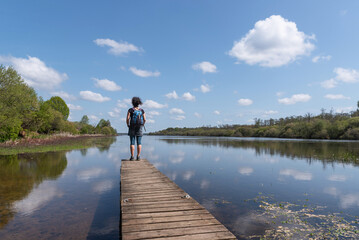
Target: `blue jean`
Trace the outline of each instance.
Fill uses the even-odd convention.
[[[137,141],[137,145],[141,145],[142,136],[130,136],[130,145],[135,145],[135,139]]]

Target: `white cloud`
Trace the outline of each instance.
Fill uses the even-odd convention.
[[[70,110],[81,110],[84,109],[80,106],[79,105],[67,104],[67,106],[68,106]]]
[[[329,61],[331,58],[331,56],[329,55],[325,56],[321,56],[320,55],[316,56],[312,58],[312,62],[316,63],[321,60]]]
[[[181,109],[177,108],[174,108],[170,109],[169,113],[172,114],[185,114],[185,112]]]
[[[129,70],[134,74],[137,76],[142,77],[158,77],[160,76],[160,72],[158,71],[153,72],[145,70],[138,69],[135,67],[130,67]]]
[[[194,114],[195,117],[200,118],[201,118],[201,114],[200,114],[196,112]]]
[[[338,74],[336,75],[336,79],[343,82],[348,83],[354,83],[359,81],[359,72],[353,69],[335,68],[334,71],[334,73]]]
[[[129,107],[129,105],[126,100],[122,100],[121,102],[121,100],[117,100],[117,107],[121,108],[125,108]]]
[[[264,114],[267,115],[273,115],[278,113],[278,111],[272,110],[268,110],[270,111],[265,111]]]
[[[102,46],[106,46],[110,47],[109,52],[110,53],[114,55],[122,55],[126,53],[133,52],[138,52],[143,51],[143,50],[132,44],[125,42],[120,42],[120,43],[110,39],[97,39],[93,41],[99,46],[104,47]]]
[[[0,56],[0,64],[9,64],[13,66],[16,71],[20,74],[26,83],[30,86],[41,89],[53,89],[59,87],[62,82],[69,78],[66,73],[60,73],[54,69],[47,66],[44,62],[39,59],[35,57],[28,56],[28,59],[22,58],[18,58],[10,56],[9,57],[5,56]]]
[[[159,116],[160,114],[160,112],[156,111],[148,111],[150,112],[146,112],[146,116],[148,117]]]
[[[172,99],[178,99],[179,98],[176,92],[177,91],[172,91],[174,92],[171,92],[165,95],[167,98]]]
[[[107,79],[101,79],[93,78],[93,79],[95,82],[95,86],[103,89],[109,91],[119,91],[123,88],[120,86],[119,86],[114,82]]]
[[[217,71],[217,67],[213,64],[207,61],[202,61],[204,62],[197,63],[191,66],[195,70],[201,70],[203,74],[208,73],[216,73]]]
[[[187,92],[183,94],[182,97],[184,100],[189,101],[195,101],[196,98],[191,93]]]
[[[330,79],[322,82],[320,83],[322,87],[328,89],[336,87],[339,83],[339,82],[348,83],[354,83],[359,82],[359,73],[358,71],[354,69],[336,68],[332,71],[336,74],[335,78]]]
[[[280,170],[280,175],[289,176],[293,177],[296,180],[303,180],[308,181],[312,180],[312,175],[311,173],[303,172],[297,170],[291,169],[282,169],[284,170]]]
[[[336,87],[338,83],[337,82],[335,79],[331,79],[321,82],[321,86],[324,88],[329,89]]]
[[[213,113],[216,115],[220,115],[220,112],[217,110],[216,109]]]
[[[328,94],[324,96],[326,97],[325,98],[333,100],[349,99],[351,98],[349,97],[347,97],[341,94]]]
[[[276,95],[278,97],[280,97],[286,93],[282,92],[277,92]]]
[[[239,168],[238,171],[240,174],[249,176],[250,175],[253,173],[253,168],[249,167],[242,167],[244,168]]]
[[[110,111],[109,113],[108,111],[108,115],[113,118],[120,116],[119,115],[119,113],[114,112]]]
[[[154,116],[158,116],[161,114],[157,111],[148,111],[150,112],[146,112],[146,118],[147,116],[146,121],[146,123],[153,123],[151,124],[155,123],[155,120],[153,118]]]
[[[179,116],[174,116],[170,118],[176,120],[180,121],[184,120],[186,117],[182,115],[177,115]]]
[[[146,123],[149,123],[154,124],[155,122],[155,120],[151,119],[146,119]]]
[[[66,100],[76,100],[76,97],[63,91],[58,91],[60,92],[52,92],[50,93],[54,96],[58,96]]]
[[[210,92],[211,89],[209,85],[207,84],[203,85],[201,85],[200,88],[203,94],[204,93]]]
[[[90,117],[88,118],[94,122],[98,121],[100,119],[96,116],[94,115],[90,115],[87,117]]]
[[[289,105],[294,104],[300,102],[306,102],[310,100],[311,98],[311,96],[307,94],[295,94],[296,95],[292,95],[290,98],[286,98],[278,99],[278,102],[282,104]]]
[[[239,99],[238,102],[239,105],[244,106],[248,106],[254,103],[253,102],[251,99]]]
[[[128,99],[130,98],[126,99],[123,99],[123,102],[129,105],[133,104],[132,103],[132,99]]]
[[[251,65],[258,64],[267,67],[278,67],[294,61],[303,55],[308,55],[316,47],[309,41],[315,38],[314,36],[309,36],[302,32],[298,31],[297,27],[295,22],[288,21],[279,15],[273,15],[263,20],[256,22],[254,28],[249,31],[240,41],[234,43],[233,48],[229,51],[229,55],[238,59],[238,62],[243,61]]]
[[[143,108],[150,108],[159,109],[168,107],[168,105],[166,104],[161,104],[152,100],[146,100],[143,105]]]
[[[343,108],[338,108],[334,111],[336,111],[336,113],[341,113],[353,111],[355,109],[352,107],[341,107]]]
[[[92,92],[90,91],[80,91],[80,95],[82,98],[82,99],[90,101],[98,102],[102,102],[109,101],[110,99],[110,98],[102,96],[101,94]]]

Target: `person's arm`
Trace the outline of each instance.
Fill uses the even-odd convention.
[[[130,125],[130,112],[128,111],[126,119],[126,123],[129,128]]]
[[[144,112],[143,117],[144,123],[142,124],[145,124],[146,120],[146,114]]]

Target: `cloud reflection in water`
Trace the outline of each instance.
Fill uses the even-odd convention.
[[[248,176],[252,174],[254,170],[252,169],[254,168],[248,167],[241,167],[243,168],[239,168],[238,171],[240,174]]]
[[[93,169],[89,169],[78,172],[77,176],[78,180],[83,181],[87,181],[93,178],[94,178],[98,177],[107,173],[107,170],[102,168],[91,168]]]
[[[195,174],[195,172],[193,171],[185,171],[183,174],[183,179],[187,181],[189,181]]]
[[[114,182],[110,180],[103,180],[105,181],[101,181],[94,184],[93,189],[94,192],[101,194],[110,190],[114,187]]]
[[[56,197],[61,197],[63,194],[58,188],[51,183],[49,182],[44,182],[41,184],[30,193],[26,198],[21,200],[14,203],[14,208],[19,212],[25,215],[29,215],[31,214],[38,209],[39,209],[44,205]]]
[[[312,180],[312,174],[307,172],[303,172],[293,169],[282,169],[279,174],[282,175],[286,176],[290,176],[294,178],[295,180],[299,180],[308,181]]]

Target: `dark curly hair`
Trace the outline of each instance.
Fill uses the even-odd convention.
[[[142,105],[142,102],[140,98],[138,97],[133,97],[132,99],[132,103],[133,107],[139,107],[137,106]]]

